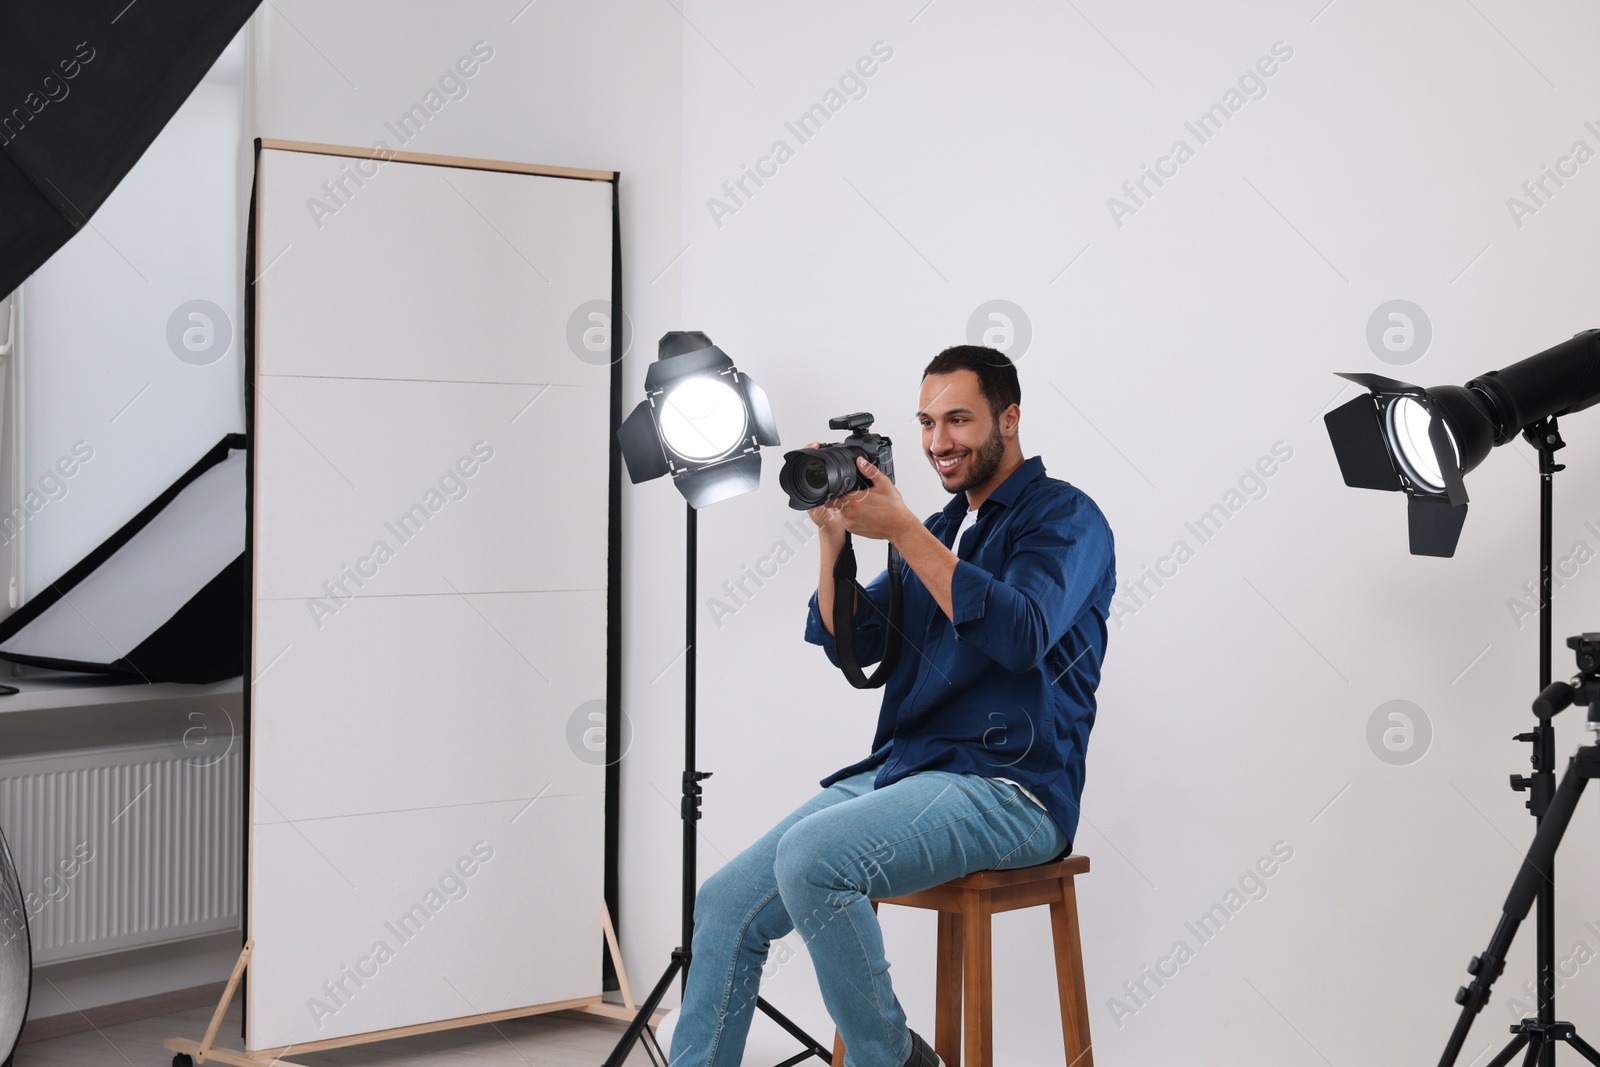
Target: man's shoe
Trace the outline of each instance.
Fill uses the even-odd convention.
[[[945,1067],[944,1062],[924,1040],[915,1031],[910,1030],[912,1049],[904,1067]]]

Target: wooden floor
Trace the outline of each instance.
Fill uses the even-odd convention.
[[[550,1014],[307,1055],[293,1057],[293,1062],[313,1067],[408,1067],[446,1063],[485,1067],[599,1067],[621,1037],[626,1024],[598,1017],[572,1017]],[[19,1046],[15,1058],[16,1067],[169,1067],[172,1055],[161,1043],[170,1036],[201,1038],[209,1021],[211,1009],[198,1009]],[[238,1048],[240,1028],[238,1004],[233,1005],[219,1035],[218,1044]],[[649,1067],[650,1059],[637,1043],[626,1062],[627,1067]]]

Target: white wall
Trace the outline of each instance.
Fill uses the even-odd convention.
[[[963,341],[968,314],[994,297],[1025,308],[1034,337],[1021,363],[1024,452],[1093,495],[1112,521],[1124,581],[1187,538],[1195,555],[1111,633],[1078,846],[1095,864],[1079,889],[1096,1058],[1123,1065],[1433,1062],[1449,1033],[1467,958],[1484,948],[1533,825],[1505,776],[1526,769],[1527,748],[1509,737],[1531,726],[1538,629],[1514,624],[1506,603],[1537,568],[1537,478],[1525,443],[1500,448],[1468,481],[1474,503],[1456,559],[1407,556],[1402,498],[1343,488],[1319,415],[1340,395],[1336,369],[1459,383],[1596,325],[1588,239],[1600,217],[1600,163],[1591,163],[1517,228],[1505,200],[1588,132],[1597,77],[1584,45],[1600,26],[1581,5],[1332,3],[989,5],[908,1],[780,7],[694,2],[684,40],[684,323],[707,331],[769,391],[787,446],[825,434],[827,416],[868,408],[900,445],[901,488],[922,516],[947,500],[918,459],[914,407],[920,369],[942,346]],[[852,691],[800,633],[816,564],[809,546],[717,630],[702,611],[701,706],[708,871],[814,792],[818,778],[867,752],[879,696]],[[1021,1066],[1062,1062],[1044,913],[997,921],[997,1061]],[[771,477],[760,491],[704,515],[703,601],[789,533],[783,494]],[[1600,550],[1596,421],[1571,418],[1557,503],[1557,551]],[[1587,809],[1560,861],[1560,950],[1600,949],[1600,876]],[[915,1027],[932,1030],[932,917],[883,909],[893,977]],[[1367,316],[1395,297],[1425,308],[1435,337],[1415,365],[1391,369],[1366,347]],[[1369,716],[1391,698],[1416,702],[1433,723],[1432,751],[1409,767],[1380,762],[1365,741]],[[1280,839],[1295,855],[1208,945],[1184,929]],[[894,56],[806,145],[783,129],[879,39]],[[1281,39],[1294,53],[1208,144],[1184,128]],[[1280,440],[1293,454],[1205,545],[1184,530]],[[1181,136],[1198,151],[1119,229],[1105,202]],[[1107,1002],[1182,937],[1196,956],[1118,1028]],[[795,156],[718,227],[706,202],[781,137]],[[1564,636],[1600,623],[1593,566],[1557,594],[1557,677],[1572,671]],[[1506,1038],[1507,995],[1531,976],[1531,921],[1462,1062]],[[828,1027],[805,952],[797,950],[765,991],[809,1026]],[[1592,965],[1567,986],[1562,1015],[1600,1031]],[[669,715],[674,696],[648,689],[628,703],[636,721]],[[1559,728],[1563,761],[1581,734],[1570,712]],[[674,546],[661,545],[660,584],[673,585]]]

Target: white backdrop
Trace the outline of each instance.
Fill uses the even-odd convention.
[[[419,136],[427,148],[620,167],[636,345],[625,367],[632,398],[665,329],[703,329],[770,393],[787,448],[824,433],[829,415],[873,409],[901,448],[902,488],[921,515],[944,501],[914,457],[917,374],[992,299],[1022,307],[1032,332],[1022,365],[1024,451],[1095,496],[1112,522],[1125,581],[1189,538],[1194,555],[1112,630],[1078,845],[1096,864],[1079,886],[1094,1037],[1103,1062],[1126,1065],[1433,1062],[1456,1015],[1450,997],[1488,938],[1532,825],[1505,776],[1524,770],[1537,633],[1507,607],[1536,572],[1537,479],[1525,444],[1502,447],[1468,481],[1474,507],[1454,560],[1408,557],[1400,497],[1343,488],[1319,419],[1342,395],[1335,369],[1457,384],[1595,325],[1587,238],[1600,220],[1600,188],[1587,163],[1518,227],[1506,202],[1591,132],[1597,16],[1579,4],[1295,2],[970,5],[947,0],[773,8],[719,2],[575,4],[351,4],[317,19],[309,0],[280,4],[311,41],[268,12],[260,103],[263,133],[369,143],[471,39],[494,40],[497,60]],[[708,509],[701,524],[700,764],[707,769],[701,874],[710,872],[812,793],[820,776],[866,753],[877,701],[850,690],[800,632],[816,564],[776,486],[774,464],[760,493]],[[658,973],[677,938],[676,859],[681,683],[681,575],[681,500],[663,485],[626,491],[626,706],[635,739],[624,765],[622,948],[637,983]],[[1023,1067],[1061,1061],[1045,916],[1019,913],[996,920],[997,1057]],[[1600,426],[1572,418],[1556,504],[1558,556],[1581,539],[1600,551],[1600,473],[1591,462]],[[1562,956],[1600,944],[1600,865],[1583,853],[1596,825],[1590,799],[1560,862]],[[892,974],[915,1027],[932,1029],[932,917],[884,908]],[[821,1037],[830,1029],[804,950],[793,937],[774,947],[765,994]],[[1395,698],[1415,702],[1432,725],[1425,756],[1407,766],[1382,762],[1366,738],[1373,712]],[[1425,309],[1433,337],[1409,366],[1384,363],[1367,344],[1368,318],[1396,298]],[[1185,929],[1280,840],[1295,853],[1214,940],[1198,946]],[[1462,1061],[1503,1040],[1532,961],[1529,926]],[[1203,145],[1186,129],[1280,41],[1294,51]],[[716,626],[709,600],[782,541],[797,554]],[[1182,137],[1194,154],[1117,225],[1107,204]],[[1558,591],[1557,638],[1596,625],[1597,579],[1586,564]],[[1122,988],[1189,936],[1196,957],[1136,1006]],[[1599,1033],[1593,963],[1570,967],[1562,1014]],[[791,153],[735,204],[724,191],[783,139]],[[1244,501],[1203,545],[1186,526],[1236,489]],[[840,107],[803,142],[786,128],[833,89]],[[839,79],[880,41],[894,53],[847,94]],[[748,1062],[772,1063],[793,1045],[758,1031]],[[1259,483],[1240,481],[1280,440],[1292,454]],[[1569,712],[1559,727],[1563,757],[1581,733]]]
[[[603,903],[603,764],[581,741],[585,707],[606,697],[606,509],[609,370],[567,348],[571,309],[612,294],[612,183],[262,148],[258,187],[258,337],[256,360],[248,936],[252,938],[247,1044],[256,1050],[598,995]],[[306,209],[327,183],[354,171],[333,219]],[[578,505],[552,522],[551,499]]]

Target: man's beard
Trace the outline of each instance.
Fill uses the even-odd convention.
[[[986,482],[998,469],[1004,459],[1005,444],[996,421],[991,437],[966,457],[964,475],[957,484],[944,486],[951,493],[963,492]]]

